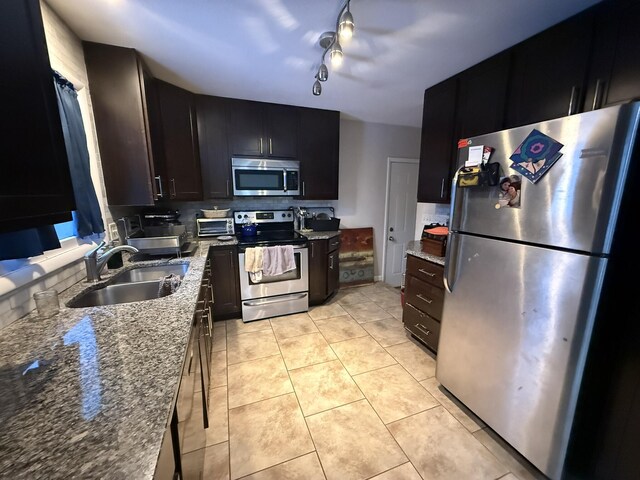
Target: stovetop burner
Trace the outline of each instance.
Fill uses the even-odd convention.
[[[291,210],[266,210],[252,211],[234,211],[234,225],[237,233],[236,235],[240,248],[254,246],[297,245],[303,244],[307,242],[307,238],[294,230],[293,213]],[[245,222],[250,222],[256,225],[257,234],[253,236],[245,236],[240,233],[242,226]]]
[[[277,230],[275,231],[258,231],[255,236],[244,236],[240,233],[236,235],[238,239],[238,246],[259,246],[290,245],[297,245],[306,243],[308,238],[292,230]]]

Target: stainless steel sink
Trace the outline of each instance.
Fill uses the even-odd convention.
[[[171,274],[179,275],[183,278],[189,268],[189,264],[173,264],[171,265],[163,265],[138,267],[121,272],[114,277],[110,283],[111,285],[137,282],[158,281],[162,278]]]
[[[159,280],[152,282],[141,282],[113,285],[87,292],[75,300],[67,304],[67,306],[73,308],[99,306],[106,305],[126,303],[153,299],[158,298]]]
[[[189,267],[188,263],[167,265],[138,267],[119,273],[104,287],[86,292],[66,305],[71,308],[78,308],[117,304],[156,299],[158,295],[161,278],[171,274],[175,274],[184,277]]]

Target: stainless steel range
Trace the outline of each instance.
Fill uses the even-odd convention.
[[[233,216],[239,249],[239,270],[242,306],[242,317],[244,322],[308,311],[308,259],[307,238],[294,231],[294,214],[292,210],[262,210],[260,211],[236,211]],[[263,275],[259,281],[254,281],[251,276],[245,269],[245,250],[251,247],[269,247],[278,245],[293,245],[296,269],[274,276]],[[242,226],[250,222],[256,225],[256,235],[242,235]]]

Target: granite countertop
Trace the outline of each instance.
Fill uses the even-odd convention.
[[[408,242],[407,246],[406,253],[426,260],[440,265],[444,266],[445,262],[445,257],[442,257],[426,253],[422,251],[421,241],[417,240]]]
[[[340,235],[341,231],[303,231],[297,230],[297,232],[305,236],[310,240],[329,239],[334,237]]]
[[[147,301],[88,308],[65,308],[64,304],[88,288],[88,283],[81,282],[60,293],[61,311],[50,319],[39,319],[36,311],[4,328],[0,334],[0,477],[11,479],[105,478],[152,479],[165,430],[169,422],[179,383],[208,246],[216,242],[201,241],[198,250],[189,258],[128,263],[120,269],[103,276],[102,285],[120,271],[142,265],[189,263],[189,268],[178,290],[172,295]]]

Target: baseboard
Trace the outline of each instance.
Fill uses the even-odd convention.
[[[382,281],[383,278],[382,275],[377,275],[379,276],[374,276],[374,280],[375,282]]]

